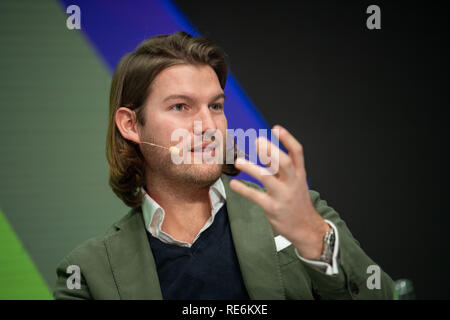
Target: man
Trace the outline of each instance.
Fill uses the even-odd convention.
[[[393,281],[365,254],[338,215],[315,191],[308,189],[301,144],[285,129],[275,125],[274,133],[287,150],[288,155],[262,138],[257,139],[257,152],[262,157],[269,155],[280,166],[278,171],[263,175],[260,167],[242,158],[229,165],[222,162],[174,163],[173,155],[182,155],[186,160],[225,152],[227,121],[224,111],[224,91],[227,69],[224,53],[206,39],[178,32],[171,35],[153,37],[143,42],[135,51],[122,58],[114,74],[111,87],[107,155],[110,171],[110,185],[116,195],[132,208],[126,216],[112,226],[104,235],[85,242],[62,260],[57,269],[57,283],[54,295],[56,299],[350,299],[392,299]],[[188,133],[189,148],[173,148],[172,133],[181,129]],[[230,179],[242,170],[262,182],[264,189],[250,182]],[[69,285],[73,265],[80,271],[80,287]],[[368,267],[378,271],[373,282],[369,281]],[[217,133],[218,140],[206,138],[208,132]],[[193,123],[197,121],[201,122],[201,129]]]

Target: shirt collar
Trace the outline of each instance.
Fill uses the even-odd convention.
[[[165,214],[164,209],[153,199],[150,196],[143,187],[140,191],[144,193],[144,198],[142,204],[142,211],[146,228],[149,229],[150,224],[154,216],[157,211],[161,211],[163,218]],[[226,200],[226,195],[224,186],[220,177],[214,184],[210,186],[209,195],[212,207],[212,214],[214,215]]]

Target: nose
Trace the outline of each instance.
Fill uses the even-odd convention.
[[[200,110],[198,116],[195,120],[195,121],[200,121],[201,125],[201,126],[198,125],[200,123],[196,122],[198,124],[194,125],[194,134],[197,135],[204,135],[204,134],[207,130],[214,131],[218,128],[217,127],[213,116],[210,111],[208,107],[207,107]]]

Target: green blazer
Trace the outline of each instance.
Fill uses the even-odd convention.
[[[272,229],[262,209],[257,205],[231,190],[229,186],[230,177],[222,175],[227,199],[226,201],[232,237],[244,282],[251,299],[393,299],[393,282],[389,276],[380,269],[381,289],[367,289],[367,278],[372,275],[366,271],[369,265],[376,265],[363,251],[335,210],[328,206],[326,201],[320,199],[318,192],[310,190],[311,199],[320,215],[333,222],[338,230],[339,239],[338,274],[331,276],[319,271],[299,259],[295,254],[293,244],[277,252],[274,238],[277,234]],[[56,286],[53,294],[55,299],[163,299],[154,258],[147,238],[141,208],[131,209],[127,215],[113,225],[104,235],[86,241],[67,255],[58,265]],[[80,267],[81,275],[81,289],[68,289],[67,280],[71,274],[66,272],[68,265],[76,265]],[[258,185],[245,181],[247,185],[260,189]]]

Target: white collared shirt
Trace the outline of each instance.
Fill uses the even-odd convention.
[[[191,247],[193,244],[175,239],[161,229],[165,215],[164,209],[146,192],[144,188],[141,188],[141,192],[145,194],[142,205],[142,209],[145,225],[148,232],[154,237],[167,244],[173,244],[186,247]],[[209,195],[212,209],[210,217],[194,239],[193,243],[199,238],[203,231],[210,227],[214,221],[216,215],[220,209],[226,202],[226,195],[224,186],[220,177],[209,189]],[[322,261],[310,260],[301,257],[296,249],[295,251],[296,255],[304,262],[329,275],[333,275],[338,273],[337,262],[338,248],[339,246],[338,233],[337,229],[331,221],[325,220],[334,230],[335,234],[335,245],[331,265]],[[280,235],[279,235],[274,238],[277,252],[291,245],[291,243],[287,239]]]
[[[145,194],[142,209],[146,228],[151,234],[151,235],[165,243],[178,245],[186,247],[191,247],[190,243],[174,239],[173,237],[165,232],[161,230],[165,215],[164,209],[142,189]],[[212,209],[210,217],[194,239],[193,243],[198,239],[202,232],[211,226],[217,213],[226,201],[226,195],[224,186],[222,181],[220,178],[209,188],[209,195]]]

